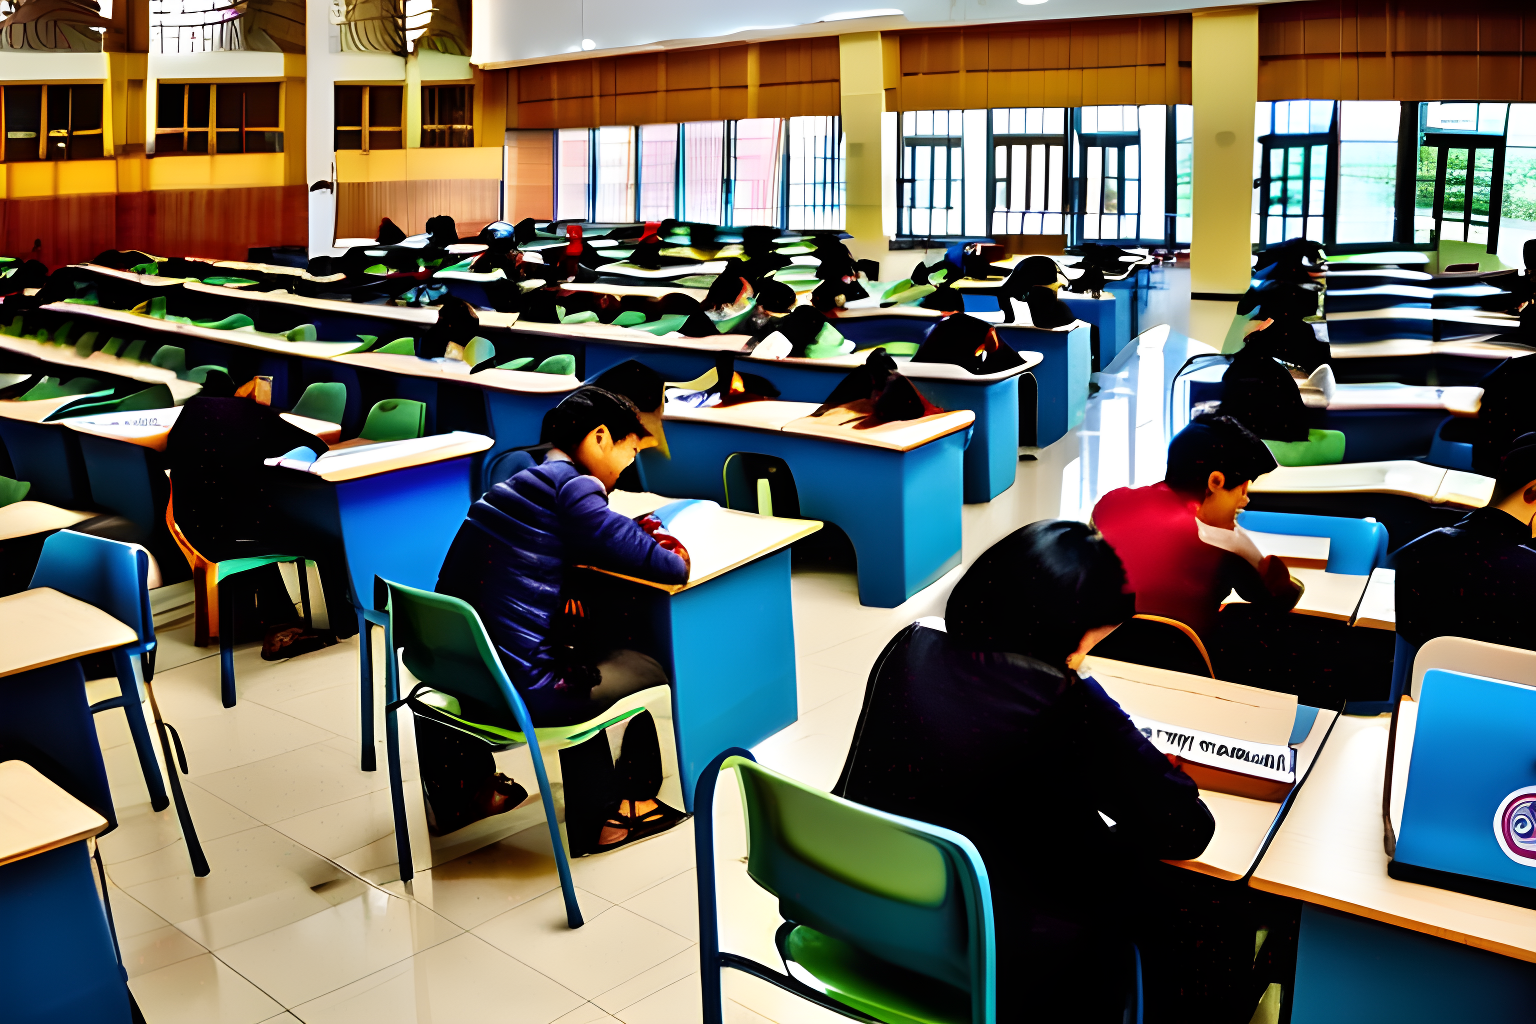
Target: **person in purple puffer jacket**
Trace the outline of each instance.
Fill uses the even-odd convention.
[[[609,509],[607,495],[641,449],[655,443],[631,399],[594,386],[573,391],[545,420],[544,439],[553,445],[544,461],[497,484],[473,504],[446,557],[435,589],[473,605],[536,726],[569,725],[592,719],[625,696],[668,681],[664,669],[649,656],[632,650],[602,651],[575,647],[567,634],[566,574],[571,565],[591,566],[658,583],[681,584],[689,579],[688,551],[650,515],[634,521]],[[568,836],[573,856],[603,852],[669,828],[685,816],[655,799],[661,782],[660,754],[653,718],[644,712],[629,719],[617,767],[604,734],[561,752]],[[417,718],[415,729],[430,826],[435,835],[447,834],[484,817],[509,811],[527,799],[526,789],[497,771],[488,746],[439,724]]]

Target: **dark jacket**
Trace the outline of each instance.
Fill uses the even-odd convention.
[[[1396,632],[1417,646],[1437,636],[1454,636],[1536,651],[1536,549],[1529,527],[1498,508],[1475,509],[1453,526],[1431,531],[1404,546],[1396,553]]]
[[[463,599],[476,609],[512,680],[523,695],[535,723],[550,722],[585,704],[593,680],[562,679],[563,661],[556,649],[566,572],[572,565],[589,565],[660,583],[686,583],[689,569],[678,555],[661,547],[636,522],[609,509],[603,484],[570,461],[550,459],[497,484],[473,505],[452,544],[439,575],[436,591]]]
[[[271,534],[276,517],[264,484],[273,470],[263,466],[263,460],[280,456],[299,447],[307,447],[319,454],[328,450],[326,443],[282,418],[280,411],[249,398],[198,396],[188,399],[167,437],[166,462],[171,472],[175,519],[197,551],[214,561],[249,554],[298,553],[276,550],[258,552],[240,541],[255,541],[257,546],[282,543]]]
[[[834,792],[853,801],[955,830],[972,840],[987,865],[999,927],[1026,928],[1030,917],[1088,921],[1110,911],[1104,903],[1128,862],[1197,857],[1209,842],[1215,826],[1194,782],[1156,751],[1098,684],[1020,654],[970,651],[939,630],[914,623],[891,640],[874,668],[847,761]],[[1100,818],[1101,811],[1117,823],[1113,830]]]

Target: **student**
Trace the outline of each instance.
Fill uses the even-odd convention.
[[[1531,622],[1536,603],[1536,543],[1533,539],[1533,521],[1536,517],[1536,432],[1518,438],[1502,460],[1492,500],[1452,526],[1431,531],[1402,547],[1396,554],[1396,599],[1397,633],[1416,647],[1437,636],[1454,636],[1536,651],[1536,631]]]
[[[435,589],[473,605],[536,726],[569,725],[593,719],[626,695],[668,682],[663,668],[649,657],[633,650],[594,650],[567,608],[566,575],[572,564],[597,566],[642,579],[672,584],[687,582],[690,562],[685,548],[653,516],[634,521],[609,509],[606,496],[640,450],[652,440],[631,400],[590,385],[573,392],[545,419],[545,439],[553,445],[545,461],[495,485],[472,506],[447,555]],[[629,720],[617,769],[604,736],[561,751],[568,837],[574,856],[606,851],[671,827],[684,815],[655,800],[661,781],[661,763],[653,719],[643,712]],[[417,745],[432,832],[446,835],[482,818],[512,810],[528,797],[525,788],[497,772],[489,746],[446,727],[417,717]]]
[[[1264,443],[1234,419],[1206,414],[1198,417],[1170,442],[1165,481],[1141,488],[1119,488],[1104,495],[1093,510],[1093,522],[1118,553],[1137,598],[1137,612],[1173,618],[1193,628],[1204,640],[1213,634],[1222,600],[1234,589],[1253,605],[1288,611],[1300,597],[1303,589],[1277,557],[1260,555],[1251,538],[1236,523],[1236,516],[1248,503],[1248,485],[1254,478],[1276,468],[1276,461]]]
[[[1194,783],[1153,747],[1095,681],[1075,674],[1086,653],[1134,612],[1121,563],[1106,541],[1083,523],[1056,520],[1033,523],[1004,538],[978,559],[950,595],[943,621],[923,619],[898,633],[875,662],[846,764],[834,792],[856,802],[955,830],[974,842],[988,870],[996,929],[999,1021],[1119,1021],[1129,975],[1129,941],[1144,929],[1154,934],[1175,922],[1139,917],[1149,906],[1141,881],[1159,860],[1198,857],[1212,837],[1215,824]],[[1169,977],[1162,960],[1146,946],[1162,980]],[[1252,932],[1247,931],[1246,954],[1252,964]]]

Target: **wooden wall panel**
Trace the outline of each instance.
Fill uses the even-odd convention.
[[[1308,0],[1260,7],[1260,50],[1259,95],[1260,100],[1311,99],[1430,101],[1441,100],[1536,101],[1536,4],[1526,0],[1488,0],[1458,5],[1426,0]]]
[[[1189,15],[1051,22],[895,33],[900,42],[899,81],[887,85],[887,110],[954,109],[1042,105],[1061,106],[1145,103],[1189,103]]]
[[[424,181],[338,182],[336,237],[375,237],[381,220],[386,216],[408,234],[423,231],[428,218],[439,214],[453,217],[461,234],[473,234],[499,217],[501,182],[494,180],[466,179],[429,179]]]
[[[570,128],[746,118],[836,114],[840,112],[838,40],[834,37],[703,48],[536,65],[512,70],[509,81],[517,107],[518,129]],[[755,81],[751,54],[757,51]]]
[[[0,253],[25,257],[36,239],[42,240],[43,261],[53,268],[87,260],[108,248],[136,249],[163,256],[171,255],[244,260],[250,247],[308,244],[308,206],[304,185],[251,188],[151,191],[0,200]]]

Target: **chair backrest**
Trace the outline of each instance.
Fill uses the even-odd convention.
[[[31,482],[17,480],[7,477],[0,476],[0,508],[24,500],[31,487]]]
[[[347,389],[345,383],[335,382],[316,382],[309,385],[291,412],[296,415],[332,423],[341,423],[344,416],[347,399]]]
[[[150,360],[151,365],[165,369],[169,369],[180,377],[187,369],[184,349],[178,346],[162,345],[154,353]]]
[[[464,346],[464,362],[473,366],[495,357],[496,351],[495,344],[488,339],[478,336],[474,336]]]
[[[63,529],[47,537],[28,589],[48,587],[95,606],[129,627],[138,635],[141,647],[154,641],[154,629],[147,588],[149,556],[141,546]]]
[[[748,825],[748,873],[756,883],[778,897],[784,918],[837,938],[897,967],[941,981],[971,994],[975,1020],[990,1020],[995,998],[995,961],[992,907],[987,869],[975,847],[960,834],[919,821],[881,812],[815,789],[742,758],[725,762],[737,768]]]
[[[512,709],[519,699],[474,608],[461,599],[380,580],[387,593],[393,647],[403,650],[403,662],[417,679],[457,698],[467,697],[493,712],[505,712],[505,719],[486,723],[518,728]]]
[[[1330,538],[1327,572],[1367,576],[1387,559],[1388,533],[1384,525],[1373,520],[1279,512],[1245,510],[1238,515],[1237,522],[1249,531]]]
[[[426,406],[422,402],[405,399],[386,399],[375,404],[368,413],[360,436],[370,441],[391,441],[420,438],[425,432]]]
[[[1410,696],[1418,701],[1425,673],[1434,669],[1445,669],[1474,676],[1482,676],[1536,687],[1536,651],[1516,648],[1458,637],[1443,636],[1431,639],[1420,646],[1413,660]]]
[[[1094,647],[1094,656],[1215,678],[1215,674],[1205,645],[1193,628],[1175,619],[1150,614],[1136,614]]]

